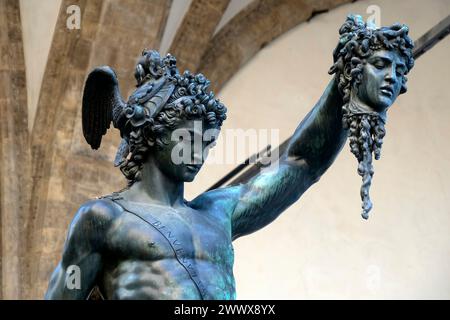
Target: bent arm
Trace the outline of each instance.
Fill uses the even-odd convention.
[[[334,77],[318,102],[301,122],[291,139],[288,148],[280,157],[278,165],[273,169],[265,172],[263,171],[246,183],[240,186],[240,195],[232,215],[232,233],[233,239],[253,232],[267,225],[275,219],[288,207],[300,198],[305,191],[320,178],[333,162],[346,140],[346,133],[342,126],[342,99],[337,87]]]
[[[45,295],[45,300],[83,300],[87,299],[95,284],[95,280],[101,267],[101,257],[97,254],[88,254],[81,258],[69,259],[63,258],[58,265],[52,275],[49,284],[48,289]]]
[[[102,268],[102,258],[101,253],[105,231],[105,228],[108,224],[108,210],[102,200],[97,200],[86,204],[80,208],[71,224],[67,238],[64,246],[62,258],[51,277],[47,291],[45,295],[45,299],[59,300],[66,299],[87,299],[91,291],[95,285],[96,280]]]

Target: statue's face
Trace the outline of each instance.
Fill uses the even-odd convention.
[[[213,145],[219,132],[217,128],[209,126],[202,120],[182,120],[172,132],[169,132],[161,138],[167,144],[161,148],[156,148],[155,155],[156,164],[161,171],[167,176],[175,181],[184,182],[192,182],[206,160],[209,150]]]
[[[396,50],[389,51],[387,50],[377,50],[373,55],[368,58],[366,63],[363,68],[363,74],[362,81],[359,85],[356,96],[363,103],[367,105],[377,112],[382,112],[392,105],[398,96],[402,86],[403,78],[407,70],[404,59]]]

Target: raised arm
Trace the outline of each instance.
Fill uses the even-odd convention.
[[[225,188],[224,192],[235,195],[234,199],[236,204],[231,218],[232,235],[233,239],[253,232],[267,225],[280,215],[284,210],[300,198],[303,193],[314,183],[318,181],[321,176],[331,165],[344,144],[346,139],[346,133],[342,126],[342,98],[338,91],[336,80],[332,79],[321,98],[300,124],[296,130],[285,153],[280,156],[279,166],[272,170],[264,171],[253,178],[248,182],[237,187]]]
[[[104,235],[114,215],[111,205],[104,200],[96,200],[87,203],[80,208],[77,213],[71,224],[67,238],[64,246],[62,258],[51,277],[45,299],[53,299],[57,300],[70,299],[87,299],[89,294],[93,288],[98,275],[102,268],[102,250],[104,242]],[[75,278],[79,276],[79,280]]]

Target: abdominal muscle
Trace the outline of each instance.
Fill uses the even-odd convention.
[[[143,299],[147,300],[174,299],[197,300],[202,299],[200,292],[196,285],[190,277],[188,273],[178,261],[174,258],[169,258],[156,261],[141,261],[137,260],[120,262],[114,267],[104,271],[103,276],[103,280],[100,284],[100,288],[106,299]],[[209,261],[196,261],[196,269],[203,282],[207,287],[208,299],[235,299],[235,295],[234,278],[232,273],[225,272],[218,266]]]

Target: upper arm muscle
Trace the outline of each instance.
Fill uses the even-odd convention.
[[[316,181],[309,173],[305,164],[301,162],[289,162],[285,161],[280,163],[278,167],[260,173],[244,185],[244,189],[232,216],[233,239],[253,232],[267,225],[279,216],[279,214],[296,201],[307,188]]]
[[[87,203],[80,207],[70,226],[67,238],[64,246],[62,259],[55,270],[51,278],[46,296],[47,299],[86,299],[93,286],[98,273],[101,267],[101,253],[104,242],[104,235],[107,228],[114,215],[114,210],[107,200],[95,200]],[[71,276],[75,274],[66,274],[68,268],[76,273],[79,271],[80,281],[80,288],[67,288],[67,276]]]

